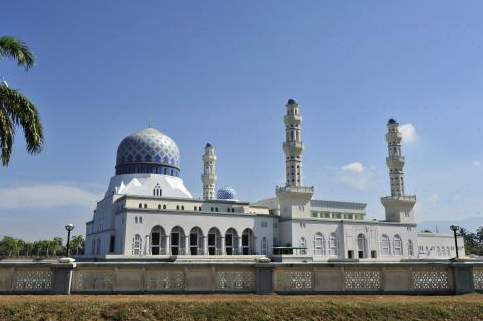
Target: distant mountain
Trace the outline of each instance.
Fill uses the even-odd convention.
[[[429,230],[435,233],[437,228],[440,233],[452,233],[449,227],[453,224],[460,225],[458,226],[463,227],[471,232],[475,232],[477,228],[483,226],[483,217],[473,217],[459,220],[431,221],[427,221],[419,222],[417,227],[418,231],[423,230]]]

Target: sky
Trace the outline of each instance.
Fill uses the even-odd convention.
[[[380,197],[389,195],[385,136],[387,119],[394,118],[401,124],[405,165],[406,194],[418,196],[415,211],[417,221],[462,219],[483,216],[483,178],[482,124],[483,26],[480,15],[483,9],[481,1],[322,1],[251,0],[235,1],[138,0],[31,1],[19,0],[3,3],[0,13],[0,35],[15,36],[27,43],[37,57],[36,66],[27,73],[8,60],[0,60],[0,73],[11,88],[18,89],[35,103],[40,113],[45,135],[44,151],[37,155],[27,155],[22,130],[18,129],[9,167],[0,168],[0,236],[9,235],[30,240],[65,235],[65,223],[75,224],[74,234],[85,234],[85,221],[91,220],[95,205],[102,197],[114,172],[116,148],[124,137],[150,125],[176,140],[181,152],[181,175],[187,188],[197,197],[202,195],[203,148],[207,141],[216,146],[218,187],[231,186],[236,190],[240,199],[252,202],[275,195],[275,186],[284,184],[284,156],[283,152],[285,104],[290,97],[297,100],[303,117],[304,165],[304,185],[314,186],[317,199],[367,202],[367,218],[384,219]]]

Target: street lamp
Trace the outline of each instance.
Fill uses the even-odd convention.
[[[450,228],[454,233],[455,244],[456,250],[456,257],[459,258],[458,246],[457,239],[457,231],[461,228],[457,225],[451,225]]]
[[[74,225],[72,224],[67,224],[65,227],[65,228],[68,232],[66,248],[66,256],[69,257],[70,243],[70,234],[73,229],[74,229]]]

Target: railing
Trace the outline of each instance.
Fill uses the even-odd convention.
[[[483,291],[483,261],[449,261],[441,262],[417,260],[409,262],[387,263],[340,261],[325,263],[199,263],[155,262],[89,262],[67,263],[36,263],[32,262],[14,263],[0,263],[0,293],[56,293],[60,294],[79,293],[190,293],[196,292],[217,293],[234,293],[238,292],[257,293],[409,293],[417,294],[430,293],[442,294],[449,293],[466,293],[476,291]]]
[[[276,187],[276,193],[289,192],[295,192],[310,193],[314,193],[314,187],[298,186],[286,186],[284,187]]]
[[[381,197],[381,201],[392,201],[396,200],[409,201],[416,201],[416,196],[414,195],[409,195],[411,196],[405,195],[401,195],[399,196],[391,196]]]

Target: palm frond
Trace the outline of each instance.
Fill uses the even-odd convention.
[[[30,101],[18,91],[4,86],[0,86],[0,107],[8,116],[11,122],[15,126],[20,125],[23,129],[25,137],[28,153],[33,154],[38,153],[42,150],[43,140],[43,132],[39,114],[34,104]]]
[[[18,65],[25,68],[27,70],[35,65],[35,57],[33,53],[25,43],[13,37],[9,36],[0,37],[0,59],[4,57],[8,57],[16,60]]]
[[[14,137],[15,129],[6,111],[0,108],[0,131],[1,157],[3,166],[7,166],[9,162],[12,149],[13,141]]]

